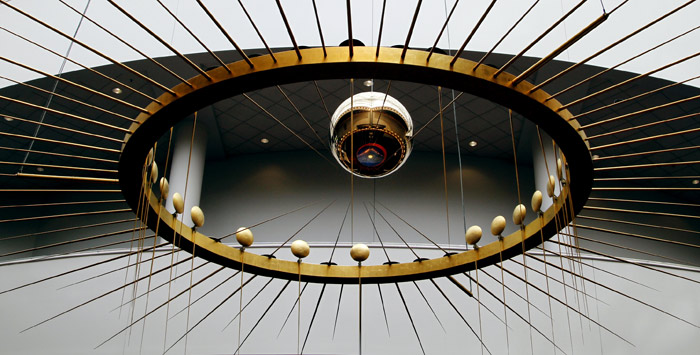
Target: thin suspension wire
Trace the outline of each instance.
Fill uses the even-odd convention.
[[[313,221],[331,206],[335,201],[336,200],[333,200],[327,205],[323,208],[308,221],[294,233],[286,240],[277,247],[273,252],[266,256],[270,257],[274,256],[274,254],[278,251],[294,237],[299,233]]]
[[[70,312],[74,310],[90,303],[120,290],[143,280],[149,276],[146,276],[130,282],[125,285],[122,285],[116,288],[106,292],[87,301],[81,303],[51,317],[22,330],[21,333],[36,327]],[[157,273],[167,270],[167,267],[161,269],[156,272]],[[183,262],[187,260],[186,258]],[[128,327],[124,329],[125,331]]]
[[[105,55],[80,41],[70,36],[51,26],[31,15],[10,4],[6,1],[2,1],[1,4],[8,6],[13,10],[54,32],[70,41],[78,44],[82,47],[109,61],[121,68],[156,86],[172,95],[177,95],[173,90],[168,88],[148,77],[123,64],[115,59]]]
[[[451,105],[453,105],[456,101],[458,99],[464,94],[464,92],[460,92],[457,96],[453,98],[450,102],[441,108],[440,113],[438,113],[437,113],[415,132],[411,139],[415,140],[416,136],[431,123],[431,122],[439,117],[441,112],[442,112],[447,109]]]
[[[347,18],[348,36],[348,42],[349,56],[353,58],[354,52],[354,40],[352,30],[352,17],[351,2],[352,1],[348,0],[346,2],[346,14]]]
[[[123,133],[130,133],[129,129],[124,128],[113,125],[108,124],[77,115],[43,106],[38,105],[12,98],[0,95],[0,99],[16,104],[18,104],[34,109],[70,118],[78,120],[92,124],[98,126],[104,127],[116,131]],[[49,74],[45,75],[50,77],[59,78]],[[0,60],[5,60],[6,58],[0,56]]]
[[[56,140],[39,137],[28,136],[10,133],[4,132],[0,132],[0,136],[4,136],[24,139],[40,141],[54,144],[65,145],[78,148],[85,149],[94,150],[104,152],[120,154],[120,150],[116,149],[106,148],[76,143]]]
[[[662,134],[624,141],[623,141],[592,147],[588,149],[591,151],[599,150],[608,148],[622,146],[630,144],[645,142],[660,139],[681,135],[689,134],[691,133],[700,132],[700,127],[691,129]]]
[[[312,0],[313,7],[317,25],[319,35],[322,47],[324,53],[324,57],[326,57],[327,53],[324,39],[321,25],[316,3],[316,0]],[[303,352],[303,347],[302,350]]]
[[[296,308],[297,305],[299,301],[300,297],[305,291],[309,283],[307,281],[304,285],[304,287],[299,290],[298,289],[297,296],[299,296],[295,298],[295,301],[287,315],[285,319],[285,321],[280,328],[279,332],[278,332],[277,336],[278,338],[286,325],[289,319]]]
[[[689,321],[678,316],[672,314],[648,303],[626,294],[611,287],[598,282],[594,282],[594,281],[581,275],[576,275],[581,278],[587,281],[593,283],[610,291],[637,302],[648,307],[667,315],[680,321],[692,326],[696,328],[700,328],[699,326]],[[528,254],[531,258],[539,259],[529,254]],[[571,270],[565,270],[569,273],[573,273]],[[657,269],[651,268],[653,270],[662,271]],[[587,319],[591,320],[591,319],[584,315]],[[557,267],[555,264],[551,266]],[[566,245],[572,247],[574,246]],[[622,339],[619,335],[618,337]],[[603,326],[598,324],[596,325]],[[536,288],[536,286],[532,286]]]
[[[493,53],[493,52],[500,44],[518,25],[531,11],[539,2],[541,0],[536,0],[521,16],[516,22],[514,22],[510,29],[498,40],[488,52],[484,54],[474,67],[474,71],[482,64],[483,64],[486,58]]]
[[[179,338],[167,349],[165,350],[164,354],[174,347],[177,343],[183,339],[187,339],[187,335],[198,326],[226,302],[231,298],[252,280],[256,278],[259,275],[252,275],[249,279],[238,288],[232,292],[223,300],[194,325],[190,328],[188,327],[187,331]],[[223,266],[219,271],[224,268]],[[237,351],[241,348],[239,347]],[[185,349],[186,352],[186,346]]]
[[[219,272],[226,268],[222,266],[203,278],[198,281],[194,284],[166,301],[147,313],[143,316],[136,320],[135,320],[121,330],[99,344],[94,348],[96,349],[100,347],[109,341],[125,331],[131,329],[132,326],[138,323],[143,319],[152,314],[167,304],[169,304],[171,300],[175,299],[189,291],[192,288],[197,286],[210,278]],[[178,263],[183,263],[189,260],[189,258],[178,262]],[[169,266],[160,270],[166,270],[170,268]],[[145,275],[144,279],[147,277]]]
[[[581,129],[585,129],[603,124],[605,124],[622,119],[626,119],[633,116],[644,114],[661,109],[671,107],[682,104],[688,102],[696,100],[700,98],[700,94],[695,96],[675,101],[660,105],[633,112],[607,119],[595,122],[581,127]]]
[[[132,122],[138,122],[131,118],[121,114],[90,104],[82,100],[77,100],[61,94],[44,89],[39,87],[10,78],[0,75],[0,78],[31,89],[35,91],[40,92],[54,96],[65,100],[92,109]]]
[[[447,240],[448,246],[451,245],[450,236],[449,209],[449,201],[447,187],[447,180],[446,157],[444,127],[443,113],[442,106],[442,87],[438,86],[438,104],[440,119],[440,131],[441,143],[442,155],[443,175],[444,191],[446,214]]]
[[[304,139],[296,132],[285,124],[274,115],[250,97],[245,93],[241,95],[252,103],[262,111],[269,117],[271,118],[288,131],[298,139],[322,158],[335,167],[336,165],[332,163],[329,159],[320,152]]]
[[[138,90],[129,85],[95,70],[81,63],[48,48],[39,43],[5,28],[0,26],[0,30],[1,29],[19,38],[52,54],[70,62],[82,68],[107,80],[116,84],[120,87],[126,88],[135,93],[149,100],[157,103],[162,105],[162,102],[157,99]]]
[[[100,158],[83,156],[52,152],[43,151],[35,150],[31,150],[31,153],[45,155],[58,156],[66,158],[78,159],[103,162],[102,163],[116,164],[120,163],[117,160],[113,160]],[[0,150],[17,151],[22,152],[26,152],[30,151],[28,149],[8,147],[0,146]]]
[[[539,36],[534,40],[520,52],[514,56],[506,63],[497,70],[493,75],[494,78],[511,66],[515,61],[521,57],[530,49],[546,36],[567,18],[571,15],[586,2],[586,0],[582,0],[553,24]]]
[[[644,73],[610,86],[567,103],[563,105],[556,110],[560,111],[566,109],[572,106],[591,99],[602,94],[629,84],[646,77],[666,69],[671,68],[677,65],[694,58],[700,55],[700,51],[680,59],[664,65]],[[555,97],[555,94],[550,97]]]
[[[574,84],[564,89],[551,96],[546,100],[550,100],[581,85],[592,80],[601,76],[621,66],[641,57],[678,39],[700,28],[700,26],[695,27],[683,33],[665,41],[655,45],[652,47],[646,50],[636,54],[625,60],[615,65],[605,69]]]
[[[409,49],[409,45],[415,26],[421,7],[422,4],[422,0],[418,0],[417,3],[411,23],[409,29],[401,55],[401,59],[404,59],[408,49]]]
[[[453,57],[450,63],[450,66],[453,66],[457,60],[462,54],[464,50],[475,34],[492,9],[496,2],[496,0],[492,0],[491,2],[478,21],[468,36]]]
[[[313,128],[311,124],[304,115],[294,103],[291,99],[282,88],[278,85],[276,87],[285,98],[287,101],[294,109],[300,117],[314,134],[322,145],[327,146],[324,141],[319,135],[316,129]]]
[[[570,47],[583,38],[600,25],[606,21],[609,16],[608,12],[603,14],[594,20],[588,25],[566,41],[549,54],[542,58],[520,74],[509,83],[509,85],[514,86],[521,82],[528,77],[535,73],[545,65],[550,62],[560,54],[565,51]]]
[[[631,345],[634,346],[631,342],[624,338],[619,335],[608,328],[597,322],[566,303],[563,302],[557,298],[553,296],[552,298],[568,308],[579,314],[581,316],[593,322],[600,327],[611,333],[613,335]],[[506,272],[512,276],[520,280],[525,281],[520,276],[514,273],[507,269],[506,268]],[[546,294],[546,292],[535,285],[530,283],[530,286],[539,291]],[[544,334],[540,332],[541,335],[548,339]],[[569,273],[573,273],[569,270],[565,270]],[[550,263],[550,265],[555,267],[557,266]]]
[[[254,66],[249,57],[245,53],[238,45],[233,39],[230,35],[213,15],[207,7],[203,4],[201,0],[196,0],[202,9],[216,26],[219,30],[242,57],[251,68],[255,67]]]
[[[464,317],[457,307],[453,303],[452,301],[432,278],[428,280],[433,284],[443,297],[453,309],[459,316],[474,335],[480,343],[487,351],[490,354],[492,354],[486,345],[483,341],[481,336],[479,336],[470,324]]]
[[[654,291],[659,292],[659,290],[655,288],[638,281],[636,281],[630,278],[619,275],[616,273],[606,270],[602,268],[587,264],[584,263],[582,264],[594,270],[598,270],[612,276],[646,288]],[[568,259],[571,259],[572,257],[565,254],[560,255],[552,251],[543,248],[543,247],[538,246],[534,248],[541,250],[542,257],[544,258],[549,252],[555,256]],[[571,286],[555,278],[549,277],[553,280],[573,290],[573,286]],[[588,295],[586,296],[593,298],[597,301],[601,302],[607,305],[610,305],[599,298]]]
[[[531,89],[530,92],[535,91],[561,77],[571,71],[579,67],[602,54],[622,43],[639,33],[649,28],[680,10],[694,2],[696,0],[690,0],[656,19],[609,45],[599,51],[559,72]],[[626,0],[620,6],[627,2]]]
[[[398,283],[395,283],[398,293],[401,299],[408,316],[416,337],[417,339],[422,352],[425,355],[425,351],[423,347],[422,342],[418,333],[417,329],[416,329],[414,321],[402,292]]]
[[[230,73],[232,72],[221,59],[212,51],[209,48],[195,33],[178,18],[176,14],[175,14],[160,0],[156,0],[167,13],[185,30],[189,33],[191,37],[197,41],[218,63]]]
[[[282,294],[283,292],[291,282],[291,280],[287,280],[287,281],[283,287],[278,293],[267,308],[259,318],[255,324],[251,329],[244,339],[239,347],[235,352],[238,352],[240,348],[245,342],[255,329],[279,298]]]
[[[0,291],[0,295],[7,293],[30,286],[34,285],[50,280],[57,278],[77,272],[89,269],[96,266],[100,266],[129,256],[134,254],[136,252],[130,252],[110,258],[93,263],[80,267],[75,268],[68,271],[63,272],[56,274],[34,281],[17,286],[6,290]],[[166,245],[168,243],[162,243],[158,247]]]
[[[320,200],[302,206],[294,209],[275,216],[253,224],[245,227],[247,229],[251,229],[277,219],[293,213],[314,205],[321,201]],[[225,238],[235,235],[238,232],[231,232],[219,238],[211,238],[216,241],[220,242]]]
[[[275,63],[277,62],[277,60],[273,52],[268,45],[258,28],[254,21],[243,4],[242,0],[238,0],[238,2],[241,8],[244,12],[246,16],[256,32],[258,36],[268,52]]]
[[[346,220],[351,206],[351,203],[349,202],[347,207],[342,221],[340,225],[339,231],[330,254],[329,259],[327,263],[329,265],[333,265],[332,258],[333,260],[334,253],[336,249]]]
[[[370,212],[366,202],[363,202],[363,204],[370,220],[374,231],[380,243],[382,249],[387,259],[387,262],[391,263],[392,262],[385,247],[381,237],[376,227],[375,218],[373,218],[371,213]],[[376,208],[375,211],[376,213]]]
[[[594,201],[606,201],[619,202],[632,203],[649,204],[653,204],[670,205],[677,206],[696,207],[700,207],[700,204],[681,203],[677,202],[656,201],[644,200],[629,199],[613,198],[606,198],[590,197],[589,200]]]
[[[298,45],[295,38],[288,20],[284,11],[281,3],[280,0],[276,0],[276,3],[283,21],[287,30],[288,34],[293,45],[293,47],[296,53],[299,60],[301,60],[302,56]]]
[[[433,45],[430,49],[430,50],[426,59],[426,62],[430,61],[430,59],[440,40],[446,28],[448,32],[448,47],[450,47],[450,54],[451,52],[451,47],[449,44],[449,28],[448,30],[447,27],[451,18],[451,17],[455,10],[460,0],[456,0],[453,5],[449,13],[446,17],[445,21]]]
[[[328,284],[324,283],[320,292],[319,295],[309,326],[303,343],[301,349],[300,354],[303,354],[305,347],[305,346],[307,342],[317,313],[323,296],[325,290],[327,285]]]
[[[45,127],[57,130],[64,131],[77,134],[95,138],[106,141],[116,143],[120,145],[124,142],[123,138],[114,138],[106,136],[88,132],[77,129],[73,129],[62,126],[46,123],[43,120],[37,121],[32,120],[10,115],[4,115],[4,116],[20,122],[25,122],[37,126],[37,130],[34,131],[38,133],[39,127]],[[22,163],[26,163],[25,159]],[[31,148],[27,150],[31,150]],[[42,112],[45,113],[46,111]]]
[[[149,27],[145,25],[129,12],[117,4],[112,0],[107,0],[108,2],[123,14],[140,27],[152,37],[159,42],[177,56],[201,75],[208,79],[206,80],[212,81],[211,76],[202,69],[188,58],[177,50],[171,44],[164,40],[154,32]],[[182,82],[191,87],[193,85],[186,81]]]
[[[64,289],[73,286],[87,282],[110,274],[122,270],[135,266],[135,264],[127,264],[127,265],[116,268],[99,274],[76,281],[61,287],[56,290]],[[159,258],[169,255],[165,253],[154,258]],[[111,312],[126,304],[121,304],[120,306],[114,308],[109,312]],[[139,298],[146,295],[146,293],[143,293]],[[140,263],[146,262],[146,260],[141,260]],[[156,251],[156,248],[152,248],[152,250]],[[156,240],[157,242],[157,238],[153,238]],[[203,263],[200,267],[204,265]],[[128,303],[132,301],[128,301]]]
[[[640,226],[659,229],[669,230],[696,234],[700,234],[700,231],[691,230],[687,229],[665,226],[661,225],[655,225],[643,223],[626,221],[613,219],[593,217],[589,216],[579,215],[578,218],[581,219],[586,219],[607,222],[611,222],[621,224]]]
[[[407,221],[394,212],[389,208],[385,205],[380,202],[376,202],[380,205],[386,209],[393,215],[399,219],[424,238],[434,245],[439,249],[446,254],[448,254],[447,250],[444,249],[423,233]]]
[[[150,57],[142,51],[138,49],[131,44],[102,25],[101,25],[99,21],[96,21],[87,16],[83,15],[85,19],[92,23],[94,25],[99,28],[104,32],[128,47],[146,59],[182,82],[192,87],[185,79],[180,76],[164,65],[158,62]],[[80,13],[75,8],[71,6],[63,0],[57,0],[67,7],[75,12]]]
[[[378,33],[377,42],[376,52],[375,56],[378,57],[379,55],[380,50],[381,46],[381,42],[383,31],[384,22],[386,6],[387,0],[384,0],[383,3],[382,7],[382,11],[380,19],[380,24]]]
[[[672,83],[652,90],[647,91],[637,95],[627,98],[619,100],[615,100],[613,103],[599,107],[598,108],[583,112],[573,116],[572,119],[578,119],[587,115],[603,110],[608,109],[614,106],[622,104],[627,102],[636,100],[645,96],[659,92],[680,85],[682,85],[690,81],[700,78],[700,75],[698,75],[681,81]]]
[[[222,332],[225,330],[235,321],[250,304],[255,300],[257,296],[261,294],[262,292],[275,278],[270,278],[263,286],[246,304],[227,324],[221,331]],[[207,293],[211,292],[211,290],[207,292]],[[229,280],[230,278],[226,279]],[[201,299],[202,297],[198,298]]]

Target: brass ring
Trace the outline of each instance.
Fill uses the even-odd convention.
[[[546,100],[550,95],[541,90],[530,91],[534,86],[525,80],[513,86],[509,83],[516,77],[504,71],[494,78],[495,69],[462,58],[450,66],[451,57],[434,53],[428,62],[428,51],[408,50],[405,57],[401,58],[402,49],[380,48],[379,57],[375,55],[376,47],[355,47],[351,58],[347,47],[326,47],[326,56],[321,48],[302,49],[300,60],[295,51],[275,53],[276,62],[268,55],[251,58],[252,66],[241,60],[209,71],[210,80],[201,75],[188,80],[190,86],[183,83],[172,89],[177,95],[166,93],[147,106],[148,113],[139,114],[126,137],[119,163],[119,179],[123,194],[134,211],[138,208],[143,178],[141,172],[149,151],[157,139],[178,122],[196,111],[225,98],[272,86],[314,80],[370,77],[376,79],[399,80],[450,88],[490,100],[519,113],[538,125],[553,137],[569,163],[566,187],[552,206],[533,222],[500,240],[473,250],[439,258],[402,264],[361,266],[363,283],[379,283],[418,280],[455,274],[473,269],[477,260],[479,268],[500,262],[499,253],[505,259],[522,254],[523,247],[527,250],[540,244],[540,230],[546,240],[557,232],[556,217],[565,218],[570,207],[576,215],[585,203],[591,190],[593,168],[586,138],[579,124],[557,100]],[[148,191],[148,224],[153,230],[158,222],[160,236],[172,242],[175,231],[182,233],[176,244],[184,250],[191,250],[194,242],[198,257],[225,266],[240,270],[241,250],[218,242],[183,225],[160,206],[158,199],[152,191]],[[320,265],[275,259],[246,252],[245,272],[297,281],[300,272],[302,281],[322,283],[355,283],[359,274],[359,266]]]

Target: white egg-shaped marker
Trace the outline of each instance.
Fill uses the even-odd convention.
[[[369,247],[367,245],[360,243],[358,243],[353,245],[350,251],[351,256],[355,261],[360,262],[364,261],[369,257],[370,253]]]
[[[236,236],[236,238],[239,244],[244,247],[248,247],[253,244],[254,239],[252,231],[250,229],[243,227],[237,229]]]
[[[555,197],[556,178],[552,175],[550,175],[547,184],[547,193],[549,197]]]
[[[204,223],[205,219],[204,214],[200,207],[194,205],[191,209],[191,219],[195,226],[198,228],[202,227]]]
[[[173,196],[172,203],[176,213],[181,214],[184,212],[184,201],[183,196],[176,192]]]
[[[527,210],[525,206],[523,204],[519,204],[514,210],[513,215],[513,220],[514,224],[519,225],[521,225],[524,221],[526,214]]]
[[[556,163],[557,175],[558,179],[561,180],[562,180],[563,174],[563,166],[561,158],[558,158]]]
[[[169,190],[169,185],[168,180],[164,177],[163,176],[160,180],[159,187],[160,187],[161,197],[164,198],[168,196]]]
[[[302,240],[295,240],[291,245],[291,250],[294,256],[295,256],[300,259],[308,256],[310,252],[310,248],[307,242],[306,242]]]
[[[501,216],[496,216],[493,220],[491,224],[491,231],[492,235],[496,236],[500,236],[501,234],[504,230],[506,226],[506,221],[505,217]]]
[[[542,192],[538,190],[537,190],[533,193],[531,201],[531,206],[534,212],[536,212],[536,213],[540,211],[542,206],[543,198]]]
[[[153,162],[154,158],[154,152],[152,147],[149,151],[149,152],[146,159],[146,164],[149,165]]]
[[[150,179],[151,177],[151,182],[154,183],[157,181],[158,175],[158,168],[156,163],[154,161],[151,165],[151,174]]]
[[[482,236],[482,229],[478,226],[474,225],[474,226],[469,227],[465,235],[466,242],[470,245],[474,245],[479,242]]]

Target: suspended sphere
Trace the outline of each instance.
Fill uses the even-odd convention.
[[[308,256],[310,252],[310,249],[308,243],[302,240],[296,240],[292,243],[291,248],[291,250],[293,254],[294,255],[298,258],[304,258]]]
[[[361,262],[365,260],[369,257],[370,251],[367,245],[360,243],[356,243],[358,244],[354,244],[350,251],[350,254],[353,259],[358,262]]]
[[[524,221],[527,212],[526,208],[523,204],[519,204],[514,210],[513,215],[513,220],[514,224],[519,225],[521,225]]]
[[[541,191],[537,190],[533,193],[531,201],[531,206],[534,212],[539,212],[541,209],[543,200],[543,196]]]
[[[239,244],[244,247],[248,247],[253,244],[254,239],[252,231],[250,229],[243,227],[237,229],[236,236],[236,238]]]
[[[184,212],[184,200],[182,196],[178,192],[174,193],[172,203],[176,213],[181,214]]]
[[[203,226],[205,220],[203,211],[202,211],[200,207],[194,205],[191,209],[191,219],[195,226],[199,228]]]
[[[496,216],[493,220],[491,224],[491,231],[492,235],[497,236],[501,235],[501,234],[504,230],[506,226],[506,221],[505,217],[501,216]]]
[[[469,227],[465,235],[466,242],[470,245],[474,245],[479,242],[482,236],[482,229],[478,226],[474,225],[474,226]]]
[[[169,190],[169,185],[168,181],[165,177],[161,177],[159,185],[160,185],[161,197],[164,198],[168,196]]]

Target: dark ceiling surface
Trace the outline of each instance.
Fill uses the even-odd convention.
[[[62,74],[62,78],[94,89],[79,88],[49,77],[0,89],[0,114],[6,118],[0,120],[0,185],[9,187],[38,186],[70,186],[71,182],[12,178],[17,172],[100,177],[115,177],[123,133],[113,127],[127,128],[139,111],[117,101],[123,101],[143,108],[150,100],[130,90],[128,86],[156,98],[162,93],[142,79],[113,65]],[[578,119],[582,126],[623,115],[630,116],[584,129],[593,147],[638,139],[642,141],[593,151],[596,169],[623,165],[658,164],[650,167],[596,170],[596,178],[669,176],[680,177],[663,181],[670,187],[687,186],[700,175],[700,165],[672,163],[700,161],[700,133],[675,134],[700,127],[700,100],[694,99],[667,107],[659,106],[700,95],[698,88],[651,77],[643,77],[573,105],[568,109],[575,115],[584,114]],[[354,93],[372,90],[385,93],[390,82],[376,78],[371,88],[365,85],[366,78],[356,78],[352,89],[350,79],[301,82],[249,92],[249,96],[293,131],[287,130],[250,101],[241,96],[232,97],[218,102],[200,111],[198,120],[208,128],[208,159],[218,160],[249,154],[309,149],[309,145],[328,156],[329,117],[340,103]],[[463,94],[443,114],[443,133],[439,119],[431,120],[439,112],[438,87],[393,80],[388,93],[405,105],[414,120],[414,150],[419,151],[441,152],[444,138],[446,154],[513,160],[512,139],[517,143],[520,163],[531,161],[530,144],[537,136],[533,125],[514,112],[512,136],[507,108],[470,94]],[[598,73],[602,74],[558,96],[558,100],[565,104],[633,78],[638,74],[585,65],[543,87],[547,92],[556,93]],[[167,86],[179,84],[179,80],[146,59],[125,64]],[[553,61],[528,79],[536,84],[569,67],[571,63]],[[184,77],[193,77],[197,73],[175,56],[156,60]],[[523,57],[507,70],[516,75],[536,62],[537,58]],[[216,62],[205,52],[188,56],[203,68],[215,66]],[[511,57],[507,55],[493,54],[488,57],[488,65],[501,66]],[[656,154],[627,157],[623,160],[609,157],[655,150],[673,150]],[[460,93],[444,87],[441,104],[445,105]],[[224,61],[232,62],[241,59],[234,51],[218,53]],[[464,52],[464,57],[478,61],[484,53]],[[94,72],[113,77],[124,85],[109,81]],[[645,140],[647,137],[670,134],[662,139]],[[692,200],[696,196],[680,192],[681,197]],[[17,103],[13,99],[24,101],[37,106],[33,107]],[[657,89],[657,91],[639,98],[633,97]],[[647,180],[639,179],[635,184],[645,186]],[[117,86],[123,91],[119,95],[112,92]],[[89,157],[80,160],[62,155]],[[474,148],[467,144],[472,140],[478,143]],[[32,164],[51,165],[42,169]],[[270,143],[262,144],[261,138],[267,138]],[[79,145],[102,147],[98,150]],[[54,144],[54,140],[71,144]],[[47,112],[36,107],[49,107]],[[88,101],[93,107],[79,103]],[[57,130],[49,125],[65,127]],[[247,52],[263,54],[262,50]]]

